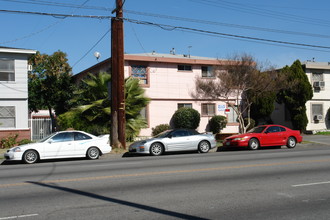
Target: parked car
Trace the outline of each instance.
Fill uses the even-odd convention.
[[[261,147],[272,146],[281,146],[285,145],[289,148],[294,148],[297,143],[302,143],[302,136],[300,135],[300,131],[290,129],[284,126],[278,125],[263,125],[255,127],[248,132],[243,134],[235,135],[225,138],[223,142],[223,146],[243,147],[247,147],[252,150],[255,150]]]
[[[216,142],[215,138],[213,134],[202,134],[194,130],[186,129],[175,129],[171,130],[168,130],[161,133],[150,139],[135,142],[129,146],[129,152],[133,153],[146,154],[150,154],[156,156],[163,154],[164,152],[179,151],[190,151],[197,150],[202,153],[207,153],[211,149],[216,147]]]
[[[111,152],[111,147],[109,144],[109,140],[108,136],[103,137],[100,138],[88,133],[81,131],[63,131],[54,133],[39,141],[35,143],[17,146],[9,149],[4,155],[5,159],[10,161],[22,161],[29,164],[35,163],[39,160],[48,159],[65,158],[86,157],[89,159],[98,159],[100,155],[102,155]]]

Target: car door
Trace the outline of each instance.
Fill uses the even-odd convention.
[[[75,150],[73,134],[72,132],[62,132],[55,135],[49,140],[45,143],[45,154],[44,154],[46,158],[63,158],[72,156],[75,154]]]
[[[189,141],[189,135],[187,131],[183,129],[178,129],[180,130],[174,130],[174,131],[170,133],[170,135],[166,141],[167,143],[167,147],[168,151],[178,151],[187,150],[187,148]]]
[[[262,145],[269,146],[273,146],[282,145],[283,134],[278,126],[269,126],[265,131],[263,137],[263,141]]]
[[[86,153],[89,147],[92,146],[92,142],[93,138],[86,134],[81,132],[74,132],[74,141],[75,151],[75,155],[79,156],[83,156],[87,154]]]

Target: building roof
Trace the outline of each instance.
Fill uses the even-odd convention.
[[[322,62],[308,61],[304,61],[306,62],[302,62],[302,66],[303,64],[306,68],[311,69],[330,69],[330,62]]]
[[[4,47],[0,47],[0,52],[5,53],[14,53],[18,54],[16,53],[23,54],[35,54],[36,52],[36,50],[26,49],[16,48]]]

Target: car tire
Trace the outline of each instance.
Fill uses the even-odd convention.
[[[24,163],[28,164],[32,164],[38,161],[39,160],[39,156],[37,152],[34,150],[28,150],[23,154],[23,158],[22,159]]]
[[[260,145],[258,140],[255,138],[251,138],[249,141],[248,146],[250,150],[255,150],[259,149],[259,145]]]
[[[289,137],[287,141],[287,145],[286,143],[287,148],[295,148],[296,144],[296,139],[293,137]]]
[[[153,143],[150,147],[150,154],[153,156],[158,156],[162,154],[163,154],[164,150],[164,148],[162,144],[160,143]]]
[[[201,141],[198,145],[198,151],[201,153],[205,153],[209,152],[210,148],[210,146],[209,142],[205,141]]]
[[[86,155],[88,159],[94,160],[99,158],[100,154],[100,153],[99,149],[95,147],[92,147],[88,149]]]

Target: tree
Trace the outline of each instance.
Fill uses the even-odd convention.
[[[196,98],[208,98],[212,100],[222,99],[230,106],[231,106],[238,116],[239,128],[240,133],[245,133],[251,122],[250,120],[251,116],[251,106],[253,102],[252,97],[256,98],[265,92],[276,91],[281,88],[281,76],[271,67],[266,68],[256,62],[252,56],[245,54],[240,55],[236,55],[224,64],[217,66],[214,72],[215,76],[215,80],[204,79],[200,77],[197,77],[195,82],[196,86],[196,91],[191,95]],[[248,121],[245,125],[244,120],[246,117]]]
[[[173,123],[175,128],[182,128],[195,129],[199,126],[200,120],[200,115],[198,111],[194,109],[190,108],[188,108],[182,107],[184,108],[180,108],[174,113],[173,118]]]
[[[50,116],[52,120],[52,131],[56,130],[55,129],[55,120],[52,111],[54,109],[56,116],[63,113],[70,109],[70,105],[69,100],[71,99],[73,90],[74,88],[71,75],[71,68],[66,57],[67,56],[64,52],[58,51],[51,54],[53,55],[41,54],[38,52],[29,59],[29,62],[32,66],[32,70],[29,74],[28,78],[29,96],[29,109],[32,111],[37,111],[44,108],[48,109]]]
[[[74,97],[71,102],[76,106],[69,111],[59,116],[59,123],[62,129],[73,128],[83,130],[95,134],[101,134],[108,133],[110,128],[110,116],[111,112],[110,105],[110,101],[108,93],[108,85],[111,79],[111,75],[104,72],[102,72],[97,75],[89,74],[88,78],[82,81],[79,87],[79,89],[74,92]],[[139,86],[138,80],[130,77],[125,80],[125,95],[126,129],[126,139],[129,141],[133,140],[139,133],[141,129],[146,126],[146,122],[139,112],[149,103],[149,98],[144,97],[144,89]]]
[[[256,97],[253,96],[248,94],[249,95],[252,102],[251,109],[251,118],[253,118],[257,124],[264,123],[270,124],[273,123],[271,118],[270,116],[274,110],[275,109],[276,97],[277,93],[273,91],[269,91],[262,94],[261,94]]]
[[[299,60],[296,60],[290,67],[288,66],[284,67],[281,71],[282,74],[286,75],[287,81],[284,89],[281,90],[278,95],[277,98],[280,103],[284,103],[287,109],[289,110],[293,127],[293,128],[301,131],[305,130],[308,123],[308,119],[306,113],[306,107],[305,105],[307,101],[312,99],[313,95],[313,90]]]

